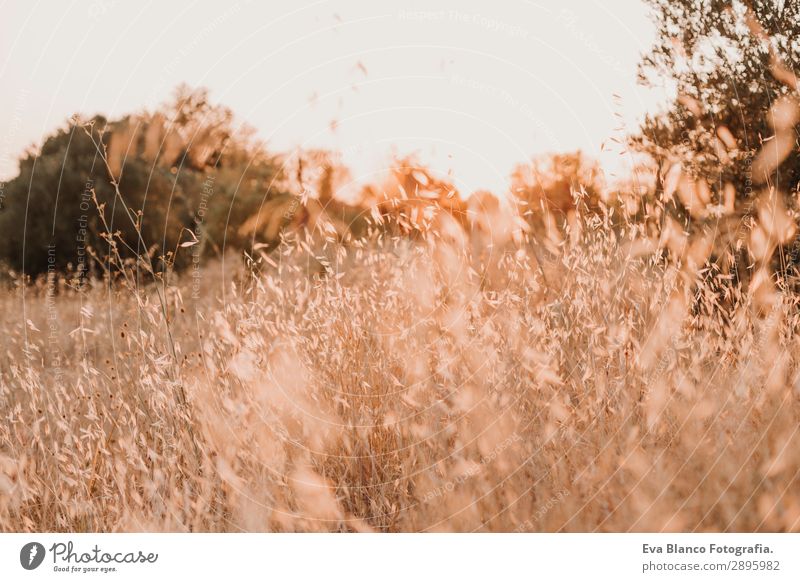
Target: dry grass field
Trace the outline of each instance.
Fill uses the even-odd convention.
[[[0,531],[797,531],[800,527],[800,347],[798,299],[767,275],[745,288],[707,261],[712,247],[704,238],[652,237],[645,225],[629,221],[612,228],[607,207],[583,214],[545,241],[517,232],[515,222],[493,220],[491,236],[463,226],[442,212],[432,218],[439,224],[414,237],[393,236],[384,228],[348,245],[317,235],[293,235],[247,270],[236,257],[164,280],[95,281],[76,291],[57,275],[34,286],[8,285],[0,297]]]

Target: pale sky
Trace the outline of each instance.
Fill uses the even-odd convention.
[[[653,28],[639,0],[480,1],[448,0],[398,2],[334,0],[305,1],[173,2],[104,0],[46,1],[13,0],[0,3],[0,178],[13,178],[21,150],[65,122],[72,113],[120,115],[164,102],[179,82],[210,88],[212,100],[230,106],[241,120],[254,126],[274,151],[289,151],[299,146],[338,148],[360,182],[386,165],[391,152],[415,153],[438,172],[450,173],[466,194],[479,188],[504,190],[511,166],[541,152],[581,149],[602,161],[612,171],[622,171],[625,158],[611,139],[634,127],[644,111],[654,109],[662,96],[635,85],[635,64],[652,42]]]

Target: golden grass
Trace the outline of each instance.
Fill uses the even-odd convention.
[[[96,282],[86,290],[21,287],[2,293],[0,319],[4,347],[0,358],[0,531],[625,531],[795,531],[800,529],[800,403],[797,297],[775,292],[767,303],[741,291],[705,262],[708,244],[688,245],[680,261],[633,251],[637,230],[605,228],[602,215],[572,221],[573,232],[546,247],[501,232],[478,252],[469,233],[442,214],[445,224],[417,240],[379,235],[346,246],[312,237],[284,242],[250,277],[228,263],[225,277],[218,265],[205,268],[201,299],[189,299],[190,275],[172,281],[159,300],[152,284],[131,289]],[[714,289],[729,288],[727,299]]]

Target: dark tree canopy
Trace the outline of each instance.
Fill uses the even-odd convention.
[[[796,144],[787,131],[774,160],[757,160],[757,154],[777,132],[774,114],[791,117],[779,120],[794,136],[797,84],[794,74],[800,63],[800,3],[787,0],[646,0],[652,9],[657,41],[641,62],[639,73],[642,83],[665,84],[677,96],[667,111],[647,118],[636,141],[639,147],[661,162],[680,162],[686,171],[708,180],[719,202],[726,182],[736,187],[735,203],[740,204],[754,195],[761,184],[769,183],[787,194],[796,190],[800,181],[800,164]]]
[[[201,234],[203,253],[240,241],[235,228],[269,196],[281,189],[279,161],[267,155],[254,139],[252,130],[235,127],[231,111],[210,103],[206,90],[177,89],[174,100],[153,113],[145,112],[110,121],[100,116],[84,121],[73,120],[45,139],[39,148],[28,151],[20,161],[20,174],[6,185],[0,217],[0,260],[15,270],[33,276],[53,269],[91,267],[97,258],[104,262],[109,253],[109,230],[123,259],[149,252],[157,265],[162,258],[179,267],[190,262],[193,249],[174,254],[180,243]],[[117,181],[122,197],[117,195],[112,182]]]

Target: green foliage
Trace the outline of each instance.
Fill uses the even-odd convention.
[[[664,85],[677,94],[668,110],[648,117],[634,142],[658,161],[677,160],[694,175],[706,177],[713,184],[732,183],[736,188],[737,202],[741,203],[753,194],[753,185],[767,181],[787,192],[795,190],[800,180],[800,160],[796,149],[768,176],[753,176],[751,165],[756,153],[774,132],[769,115],[770,108],[782,97],[796,94],[796,82],[791,71],[798,69],[800,49],[797,39],[800,32],[800,3],[781,0],[756,0],[749,2],[722,0],[646,0],[653,10],[653,20],[656,26],[656,43],[640,63],[639,76],[645,84]],[[731,149],[723,143],[728,135],[735,139],[736,147]]]
[[[114,245],[123,260],[149,253],[157,266],[188,266],[192,252],[222,252],[223,245],[237,246],[242,242],[235,227],[256,211],[266,197],[283,190],[279,162],[265,153],[249,128],[235,128],[231,111],[210,103],[206,91],[179,87],[174,100],[154,113],[134,114],[112,122],[98,116],[88,122],[74,120],[46,138],[38,149],[29,151],[20,161],[20,174],[6,185],[3,208],[0,212],[0,260],[16,271],[34,276],[52,269],[97,269],[113,255],[110,245]],[[196,239],[201,243],[196,249],[183,249],[179,244]]]

